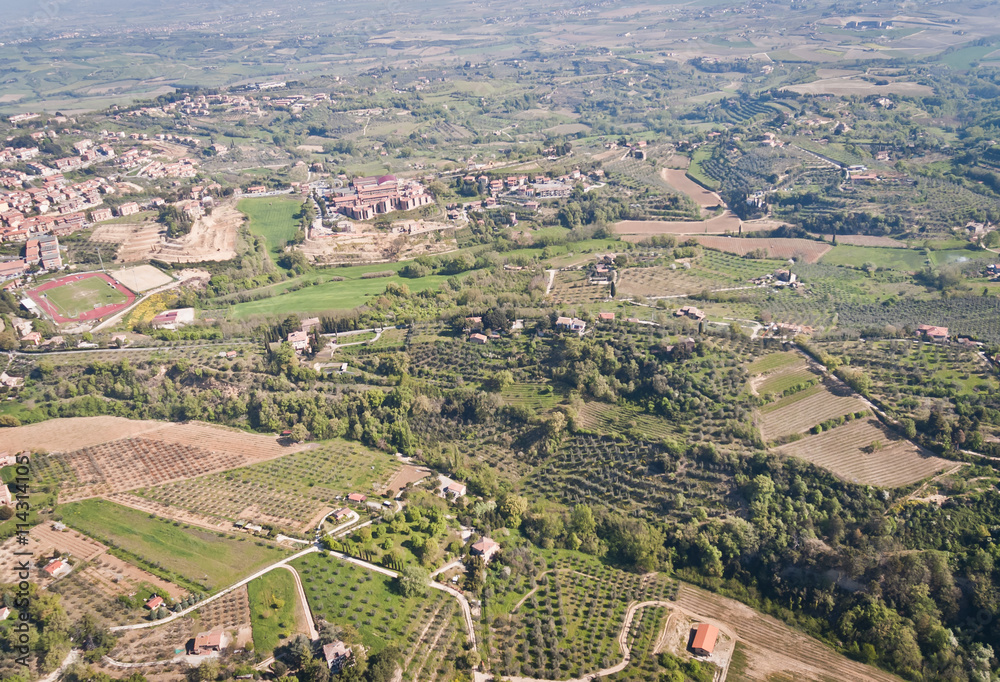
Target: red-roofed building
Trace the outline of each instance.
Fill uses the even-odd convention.
[[[226,647],[226,639],[224,631],[220,630],[213,631],[201,633],[197,635],[194,642],[193,653],[196,655],[203,655],[220,651]]]
[[[926,339],[934,341],[944,341],[948,339],[949,335],[949,328],[945,327],[929,325],[921,325],[916,331],[918,336],[922,336]]]
[[[475,556],[483,556],[484,562],[488,563],[493,556],[500,551],[500,545],[491,539],[485,537],[471,546],[471,553]]]
[[[350,493],[348,496],[348,500],[352,502],[359,503],[363,503],[368,499],[365,495],[358,493]]]
[[[164,599],[159,596],[154,596],[146,602],[145,607],[151,610],[155,610],[164,604]]]
[[[691,647],[695,654],[709,657],[712,653],[716,644],[719,632],[718,628],[708,623],[702,623],[695,628],[694,635]]]

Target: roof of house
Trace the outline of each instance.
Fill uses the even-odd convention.
[[[470,340],[480,341],[484,342],[488,340],[488,337],[480,333],[475,333],[470,335]]]
[[[598,317],[602,320],[607,320],[611,321],[615,320],[615,312],[601,312]]]
[[[940,336],[947,337],[949,334],[949,328],[940,326],[928,325],[922,325],[916,330],[928,336]]]
[[[336,640],[327,644],[323,648],[324,659],[329,663],[339,658],[351,656],[353,651],[340,640]]]
[[[59,559],[54,559],[45,566],[43,570],[51,575],[53,574],[63,567],[64,563]]]
[[[499,547],[498,543],[489,538],[485,537],[472,545],[472,549],[477,552],[484,554],[494,549]]]
[[[708,623],[702,623],[696,627],[695,634],[692,644],[692,649],[701,650],[711,653],[713,651],[719,632],[718,628]]]
[[[164,603],[164,599],[159,596],[154,596],[145,603],[145,606],[150,609],[155,609]]]
[[[347,498],[351,501],[362,502],[367,499],[365,495],[358,493],[350,493]]]
[[[214,647],[221,648],[222,644],[223,630],[218,630],[214,631],[200,633],[195,637],[195,650],[206,647]]]

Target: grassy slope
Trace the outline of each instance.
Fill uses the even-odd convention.
[[[299,604],[299,599],[293,577],[288,570],[276,569],[264,575],[248,584],[254,645],[255,651],[266,655],[270,653],[286,639],[298,632],[307,632],[303,622],[304,615]]]
[[[220,535],[209,531],[191,528],[186,529],[157,517],[100,499],[93,499],[59,506],[65,523],[102,541],[110,541],[120,548],[190,580],[217,589],[224,587],[284,556],[284,552],[268,546],[261,546],[249,537],[245,540]]]
[[[271,196],[273,197],[250,198],[242,199],[236,207],[249,218],[248,228],[252,234],[263,237],[266,241],[269,255],[275,263],[280,256],[286,243],[296,236],[298,229],[297,222],[293,217],[299,210],[302,204],[301,197],[295,196]]]
[[[838,265],[859,267],[868,262],[874,263],[879,269],[889,269],[907,271],[917,271],[924,267],[926,259],[923,251],[903,249],[855,246],[851,245],[837,245],[824,255],[820,262],[829,265]]]

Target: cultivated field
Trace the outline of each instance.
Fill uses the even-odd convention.
[[[408,682],[442,682],[456,678],[455,660],[462,650],[466,637],[457,602],[453,597],[431,588],[424,597],[402,598],[393,587],[391,578],[338,560],[328,555],[315,553],[296,560],[292,565],[299,571],[314,617],[338,624],[349,625],[357,629],[370,656],[392,642],[402,648],[403,656],[401,680]]]
[[[242,520],[276,525],[293,531],[305,531],[316,524],[321,516],[333,507],[343,505],[336,499],[352,492],[372,493],[383,490],[388,480],[400,466],[394,457],[352,442],[335,440],[317,447],[251,466],[221,467],[225,472],[136,491],[141,498],[163,505],[158,513],[174,517],[176,509],[212,520],[211,525],[217,526],[218,522]]]
[[[790,239],[736,238],[728,237],[696,236],[697,241],[703,246],[742,256],[757,250],[764,250],[769,258],[782,259],[788,259],[793,258],[797,261],[804,261],[808,263],[815,263],[833,247],[829,244],[803,239]]]
[[[685,234],[715,234],[738,233],[741,223],[740,219],[728,210],[718,216],[702,221],[672,221],[630,220],[620,221],[614,224],[615,233],[624,237],[629,241],[639,241],[650,236],[670,234],[678,235]]]
[[[249,601],[246,585],[205,606],[192,614],[157,627],[122,632],[115,646],[108,655],[114,660],[126,663],[147,663],[159,661],[171,661],[177,657],[176,649],[185,650],[189,643],[198,633],[220,628],[237,635],[236,646],[241,646],[251,640],[251,627]],[[137,668],[151,677],[155,673],[164,673],[167,679],[181,677],[187,665],[182,663],[173,671],[170,666],[142,667]],[[120,674],[121,669],[108,666],[105,671]]]
[[[205,591],[219,589],[281,558],[284,553],[262,541],[246,536],[234,537],[195,528],[184,528],[169,521],[103,500],[92,499],[60,506],[65,523],[107,543],[111,543],[137,560],[139,564],[182,584],[202,586]]]
[[[790,86],[782,89],[804,94],[815,95],[825,94],[850,96],[855,95],[865,96],[876,94],[880,95],[895,94],[910,96],[924,96],[931,95],[934,91],[932,87],[912,82],[892,82],[885,85],[878,85],[872,82],[850,76],[837,77],[821,79],[805,84]]]
[[[115,280],[136,292],[144,292],[173,282],[173,278],[151,265],[140,265],[115,271],[109,273]]]
[[[715,207],[723,204],[721,197],[716,193],[706,189],[689,178],[685,170],[666,168],[661,171],[662,179],[676,189],[690,197],[696,203],[703,208]]]
[[[165,233],[162,225],[154,222],[141,222],[143,223],[102,224],[94,229],[90,238],[90,242],[118,245],[114,260],[125,263],[149,259]]]
[[[583,271],[561,271],[556,273],[550,293],[554,303],[571,306],[597,303],[607,300],[610,290],[608,284],[591,284],[587,273]]]
[[[885,429],[875,418],[869,418],[852,422],[780,447],[778,452],[805,460],[827,469],[839,477],[854,483],[890,487],[912,484],[945,469],[954,464],[952,461],[939,458],[902,437]]]
[[[744,645],[747,656],[747,667],[744,673],[744,678],[764,682],[772,680],[811,680],[826,682],[837,680],[856,682],[898,682],[898,678],[890,674],[854,661],[835,652],[820,642],[798,631],[770,616],[764,615],[739,602],[687,584],[681,584],[675,602],[688,613],[727,624],[735,632],[740,643]]]
[[[841,244],[870,247],[899,248],[908,248],[906,242],[883,236],[857,235],[837,235],[837,243]]]
[[[760,429],[765,440],[771,440],[804,432],[824,421],[844,416],[848,414],[867,410],[867,406],[849,390],[839,385],[827,383],[813,386],[805,390],[795,393],[763,407],[760,411]]]
[[[783,265],[780,261],[765,261],[736,258],[728,254],[708,251],[690,262],[660,266],[627,268],[621,272],[617,291],[626,296],[664,297],[696,294],[708,289],[750,287],[750,280],[772,272]]]
[[[131,437],[161,429],[171,429],[175,424],[150,420],[130,420],[125,418],[109,416],[98,416],[94,417],[61,418],[3,430],[4,449],[13,452],[25,451],[56,452],[69,451],[118,439]]]
[[[273,438],[217,427],[193,423],[181,424],[168,423],[132,437],[88,446],[61,454],[37,455],[32,459],[32,466],[39,480],[60,483],[60,501],[64,502],[123,492],[146,486],[184,480],[215,471],[221,471],[276,458],[300,450],[305,446],[283,446]]]

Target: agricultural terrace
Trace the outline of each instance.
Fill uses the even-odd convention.
[[[63,454],[37,455],[32,459],[32,466],[39,481],[60,485],[60,500],[64,502],[117,493],[166,482],[186,480],[208,472],[226,470],[252,463],[279,457],[296,449],[282,446],[273,438],[223,428],[191,423],[183,424],[150,422],[163,426],[139,432],[137,436],[89,446]]]
[[[661,500],[673,500],[679,492],[686,497],[692,506],[703,505],[710,509],[726,507],[721,491],[728,484],[726,475],[686,455],[670,455],[659,442],[591,435],[577,435],[565,440],[557,452],[541,467],[535,468],[523,484],[568,506],[587,501],[602,504],[627,516],[636,516],[652,523],[662,523],[665,512]]]
[[[952,461],[939,458],[908,440],[888,430],[873,418],[855,420],[827,431],[782,446],[777,450],[782,454],[803,459],[826,469],[843,479],[856,484],[895,487],[912,484],[954,465]]]
[[[566,306],[582,306],[608,300],[610,296],[610,284],[590,284],[588,272],[582,271],[561,271],[556,273],[550,293],[554,304]]]
[[[303,532],[314,526],[329,508],[341,504],[336,499],[352,492],[372,493],[383,489],[400,464],[395,458],[383,452],[367,448],[357,443],[336,439],[318,446],[259,464],[237,468],[187,481],[146,488],[135,492],[137,496],[165,505],[169,508],[181,509],[217,519],[231,521],[244,520],[272,525],[297,532]]]
[[[934,410],[957,421],[959,411],[955,408],[961,404],[965,406],[981,405],[994,410],[1000,408],[1000,385],[991,366],[976,347],[970,348],[955,344],[930,343],[914,339],[848,341],[835,344],[817,344],[823,352],[850,358],[850,369],[860,371],[869,387],[870,394],[886,408],[920,423],[928,419]],[[1000,425],[991,422],[987,413],[978,423],[985,436],[998,434]],[[971,437],[964,446],[978,445]]]
[[[255,651],[266,657],[286,639],[293,637],[297,633],[309,634],[309,630],[306,618],[291,570],[281,568],[270,571],[247,584]]]
[[[92,499],[61,505],[59,509],[65,523],[97,539],[112,548],[111,552],[173,582],[201,591],[213,591],[224,587],[283,557],[284,552],[262,541],[245,536],[238,537],[187,527],[135,510],[103,500]]]
[[[759,420],[762,437],[766,440],[774,440],[803,433],[824,422],[867,411],[867,405],[855,396],[850,389],[830,381],[809,386],[761,407]]]
[[[294,239],[299,231],[299,225],[294,216],[300,211],[304,198],[298,195],[278,195],[266,197],[240,199],[237,205],[238,210],[246,215],[248,219],[247,227],[253,235],[261,237],[265,240],[269,256],[275,265],[290,241]]]
[[[794,259],[798,262],[814,263],[818,261],[833,247],[829,244],[806,239],[792,238],[742,238],[719,236],[694,236],[695,240],[704,247],[715,249],[743,257],[753,252],[758,251],[765,253],[768,258],[785,260]]]
[[[393,578],[338,560],[331,555],[312,553],[296,560],[291,564],[300,574],[314,618],[353,628],[358,632],[361,641],[347,644],[363,644],[370,655],[381,650],[391,643],[401,647],[403,654],[403,680],[411,682],[444,682],[456,679],[455,661],[462,654],[467,637],[457,601],[450,595],[435,589],[428,589],[425,595],[404,597],[399,594]]]
[[[653,297],[690,295],[713,289],[751,286],[750,281],[787,265],[784,261],[751,260],[716,251],[706,250],[690,259],[664,265],[625,268],[620,274],[618,285],[619,295]]]
[[[579,677],[621,662],[622,656],[617,639],[621,631],[628,606],[633,601],[666,600],[674,596],[677,585],[664,576],[653,574],[637,575],[603,565],[586,555],[560,550],[539,554],[533,552],[514,561],[509,579],[492,571],[490,580],[501,581],[496,586],[497,599],[487,607],[493,638],[490,649],[491,667],[503,674],[556,680]]]
[[[753,363],[748,368],[752,376],[750,383],[752,390],[767,402],[797,393],[819,383],[821,377],[811,370],[802,354],[792,351],[769,354]]]
[[[80,275],[71,275],[47,282],[29,291],[27,295],[58,323],[77,321],[95,320],[114,313],[132,304],[135,300],[135,295],[122,285],[116,282],[110,277],[101,273],[89,273]]]

